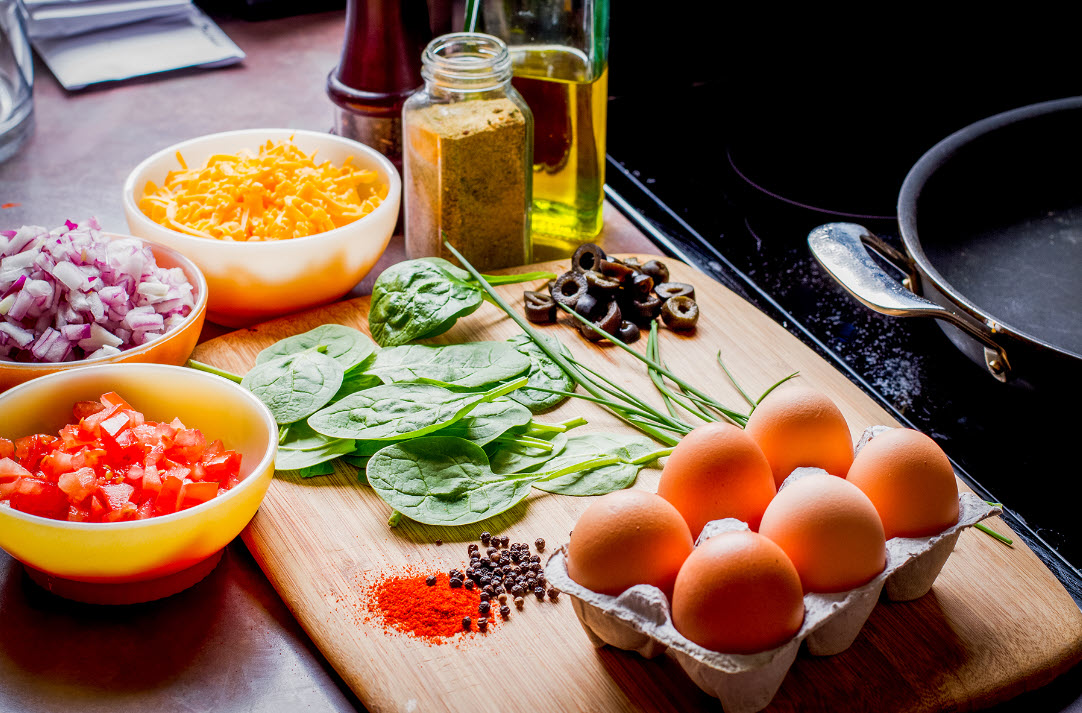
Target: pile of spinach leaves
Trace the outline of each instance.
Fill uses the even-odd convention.
[[[638,435],[574,434],[570,430],[586,423],[580,418],[557,424],[534,421],[535,414],[560,404],[576,385],[533,341],[522,334],[505,342],[488,341],[445,345],[405,344],[380,348],[359,331],[339,324],[328,324],[282,340],[259,353],[254,367],[242,378],[193,361],[188,364],[231,378],[250,390],[266,404],[281,427],[276,469],[298,471],[302,478],[330,474],[339,460],[355,467],[394,512],[392,523],[402,516],[433,525],[463,525],[489,518],[518,504],[534,489],[565,495],[596,495],[631,486],[642,467],[671,452]],[[545,345],[566,352],[557,341]],[[427,274],[427,266],[410,274]]]

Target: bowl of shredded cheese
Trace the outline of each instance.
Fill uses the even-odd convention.
[[[225,326],[242,326],[333,301],[348,293],[375,265],[393,234],[399,212],[402,180],[392,163],[376,150],[346,138],[320,132],[284,129],[250,129],[207,135],[168,147],[147,158],[130,173],[123,188],[123,201],[130,230],[135,235],[172,248],[191,259],[205,274],[209,288],[207,319]]]

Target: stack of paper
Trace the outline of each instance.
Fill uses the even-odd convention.
[[[28,32],[34,47],[56,77],[67,90],[78,89],[94,83],[124,79],[188,67],[215,67],[239,62],[245,55],[214,22],[188,0],[24,0],[28,15]]]

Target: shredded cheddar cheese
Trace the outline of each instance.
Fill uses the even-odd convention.
[[[151,219],[168,228],[193,236],[234,241],[258,241],[291,239],[328,231],[356,221],[374,210],[387,196],[389,185],[379,183],[376,172],[353,167],[349,158],[338,168],[328,161],[318,164],[291,141],[276,144],[268,140],[255,157],[246,151],[211,156],[202,168],[189,169],[179,151],[176,157],[181,169],[169,172],[162,186],[147,182],[138,206]]]

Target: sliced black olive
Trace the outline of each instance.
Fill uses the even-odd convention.
[[[631,320],[641,325],[646,324],[658,316],[662,305],[662,302],[658,296],[652,293],[645,296],[637,296],[633,299],[625,301],[625,315]]]
[[[641,335],[640,328],[634,323],[626,320],[621,322],[617,335],[624,343],[632,343],[637,341]]]
[[[573,270],[579,272],[585,272],[596,269],[599,267],[601,261],[606,259],[606,255],[600,247],[592,243],[586,243],[579,246],[574,253],[571,259]]]
[[[636,273],[631,280],[631,289],[640,295],[646,295],[650,293],[654,285],[654,279],[645,273]]]
[[[615,299],[608,303],[607,310],[603,316],[592,323],[610,334],[615,334],[619,328],[622,321],[622,317],[620,308]],[[591,341],[598,341],[603,338],[601,334],[596,331],[585,324],[580,323],[580,330],[585,338]]]
[[[637,257],[631,256],[622,261],[625,265],[631,268],[636,271],[641,271],[642,265]]]
[[[588,286],[585,278],[581,273],[570,271],[559,276],[553,284],[551,290],[551,295],[555,302],[565,305],[570,308],[574,308],[580,296],[586,294]]]
[[[548,293],[537,291],[524,291],[525,313],[528,320],[535,323],[550,323],[556,321],[556,305],[551,295]]]
[[[636,271],[619,260],[614,259],[612,260],[602,260],[600,264],[600,271],[607,276],[615,279],[619,282],[623,282],[625,279],[629,279]]]
[[[603,307],[596,297],[587,292],[586,294],[580,295],[574,308],[577,313],[588,320],[592,320],[602,312]]]
[[[667,300],[673,297],[680,296],[685,296],[694,299],[695,295],[694,287],[686,283],[672,282],[664,282],[655,286],[655,291],[662,300]]]
[[[610,296],[616,292],[620,286],[620,280],[608,277],[601,273],[592,270],[583,273],[587,281],[589,293],[598,296]]]
[[[669,328],[676,330],[683,330],[695,328],[699,314],[698,306],[692,298],[682,295],[678,295],[666,301],[661,311],[661,318]]]
[[[669,277],[669,270],[665,264],[657,260],[651,260],[642,265],[642,272],[652,277],[655,283],[663,283],[668,281]]]

